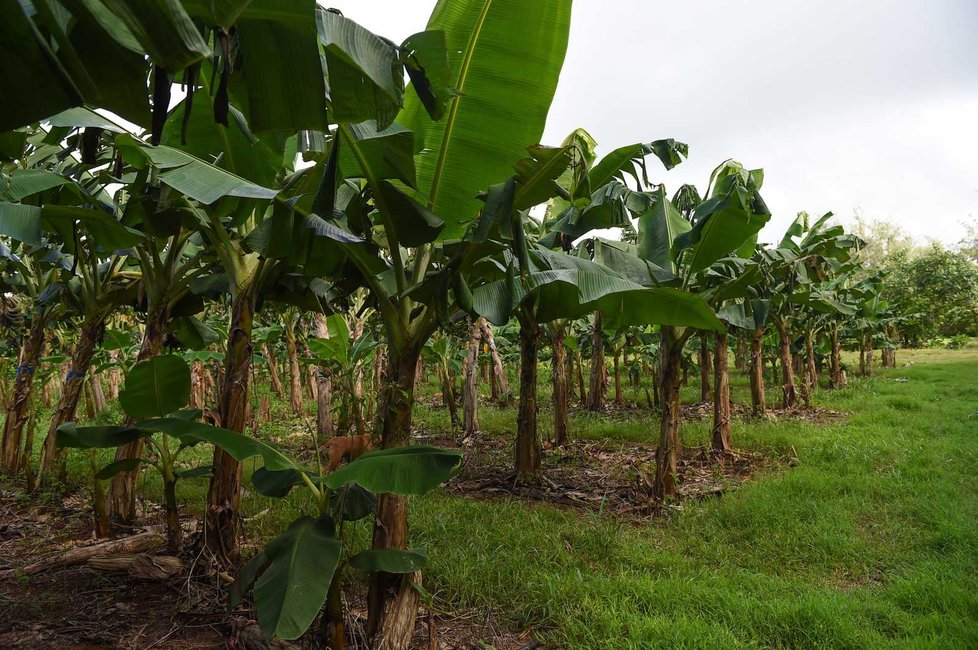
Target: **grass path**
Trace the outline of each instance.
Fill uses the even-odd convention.
[[[819,405],[851,413],[848,419],[828,426],[793,422],[738,423],[734,431],[735,446],[771,453],[797,450],[798,466],[759,478],[718,500],[689,505],[669,521],[640,526],[622,525],[608,519],[513,502],[491,503],[440,496],[425,499],[415,511],[412,529],[433,558],[427,586],[446,602],[503,613],[517,626],[531,626],[555,648],[889,647],[978,648],[978,356],[974,351],[901,353],[899,362],[914,361],[913,367],[879,372],[877,378],[853,381],[849,390],[819,393]],[[706,424],[685,427],[686,441],[706,441]],[[621,436],[631,437],[631,427],[620,426]]]

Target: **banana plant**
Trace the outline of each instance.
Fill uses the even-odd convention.
[[[520,216],[518,212],[504,217],[512,220],[509,231],[516,234],[511,245],[517,254],[512,256],[504,248],[502,258],[505,266],[497,262],[489,268],[493,274],[504,276],[479,286],[474,293],[474,308],[492,322],[502,324],[514,313],[520,324],[521,372],[520,405],[515,456],[516,476],[532,476],[540,471],[540,446],[536,428],[536,372],[540,325],[556,319],[576,318],[597,310],[612,328],[633,324],[690,322],[699,327],[712,328],[718,323],[711,309],[699,298],[669,289],[645,287],[618,274],[610,267],[581,256],[563,254],[538,245],[530,247],[521,233]],[[515,194],[519,185],[509,184]],[[501,232],[498,236],[505,241],[507,235]]]
[[[202,241],[194,236],[190,214],[183,208],[181,199],[165,186],[152,182],[149,166],[138,170],[125,165],[122,157],[114,159],[114,177],[132,179],[116,193],[114,199],[121,212],[120,224],[144,235],[131,246],[131,256],[139,270],[139,297],[136,309],[146,312],[136,361],[143,361],[161,353],[168,331],[177,337],[200,336],[198,322],[189,318],[203,308],[203,299],[192,291],[195,281],[210,270],[201,261],[207,255]],[[126,471],[113,476],[109,492],[107,509],[110,517],[117,522],[130,523],[135,515],[135,471]],[[115,137],[126,133],[124,128],[104,118],[99,121],[111,137],[98,140],[111,157],[115,157]],[[98,117],[96,113],[75,109],[75,120],[63,115],[59,121],[61,128],[77,128]],[[140,457],[142,440],[136,440],[133,444],[119,449],[118,461]]]
[[[732,256],[714,263],[702,276],[703,293],[708,302],[716,308],[718,317],[725,326],[714,335],[714,365],[712,448],[717,454],[727,454],[733,451],[731,436],[731,411],[727,355],[730,328],[734,326],[744,328],[752,332],[759,327],[754,317],[762,315],[763,305],[747,303],[751,288],[763,279],[760,267],[752,261],[738,256]],[[763,383],[759,388],[752,383],[752,394],[762,401]]]
[[[734,334],[741,340],[747,339],[744,350],[747,364],[748,381],[751,398],[751,414],[759,417],[765,414],[767,407],[763,368],[763,341],[766,330],[769,310],[769,300],[757,299],[749,297],[725,303],[717,312],[718,316],[727,326],[728,332]]]
[[[452,429],[457,429],[461,424],[457,409],[457,399],[455,385],[455,377],[461,366],[458,357],[458,350],[455,346],[453,338],[444,331],[435,338],[429,341],[425,348],[426,361],[434,366],[442,387],[442,401],[449,412]]]
[[[313,338],[308,341],[308,346],[316,364],[329,369],[334,377],[334,389],[338,384],[342,397],[341,413],[343,421],[352,422],[358,436],[367,433],[363,410],[357,403],[360,397],[356,385],[356,379],[373,356],[380,344],[368,330],[355,339],[353,339],[343,314],[333,314],[326,319],[329,338]]]
[[[563,322],[597,310],[616,327],[632,323],[671,321],[678,312],[688,312],[700,322],[713,322],[709,310],[694,297],[679,296],[670,290],[643,287],[591,258],[590,251],[580,249],[572,256],[550,250],[552,246],[570,251],[572,242],[596,228],[629,226],[628,212],[647,203],[645,197],[628,189],[623,177],[646,178],[645,157],[653,153],[669,168],[679,163],[687,147],[670,139],[616,149],[591,167],[593,140],[579,129],[568,137],[560,147],[532,146],[529,157],[521,160],[509,182],[492,187],[486,197],[486,206],[494,210],[477,235],[497,242],[497,262],[488,266],[487,283],[476,291],[476,310],[493,323],[502,324],[514,313],[520,325],[521,367],[520,402],[514,460],[516,477],[536,475],[539,471],[541,451],[536,426],[536,370],[541,326],[552,322],[551,338],[557,346],[555,356],[562,357]],[[541,228],[526,214],[534,205],[548,203],[548,217]],[[555,382],[566,383],[561,364],[555,366]],[[560,409],[565,390],[556,387],[554,395]],[[566,431],[556,430],[555,440],[566,440]],[[565,418],[556,418],[556,427],[566,427]]]
[[[211,439],[242,460],[255,455],[264,456],[265,466],[256,471],[252,478],[254,488],[266,497],[285,498],[295,486],[302,486],[317,508],[317,512],[302,516],[293,522],[285,533],[272,540],[243,569],[233,589],[232,603],[248,590],[253,593],[258,621],[266,638],[296,639],[305,633],[325,603],[326,609],[318,635],[333,648],[345,648],[346,640],[341,595],[343,570],[348,566],[372,576],[379,573],[400,575],[412,580],[427,562],[427,555],[420,549],[366,549],[350,555],[345,554],[344,525],[372,516],[379,496],[392,493],[402,497],[425,494],[453,476],[461,467],[461,454],[423,446],[397,447],[369,452],[330,474],[321,475],[303,467],[271,447],[254,440],[221,432],[220,440]]]
[[[0,233],[30,245],[40,245],[43,237],[58,242],[71,260],[70,268],[61,271],[65,302],[81,320],[78,343],[72,355],[71,365],[43,447],[39,476],[43,482],[64,476],[64,461],[55,444],[57,426],[73,418],[85,378],[108,315],[129,297],[139,275],[127,268],[128,249],[142,238],[142,234],[118,222],[119,209],[106,189],[112,179],[95,170],[111,160],[104,148],[90,142],[84,145],[80,161],[73,155],[74,143],[62,140],[64,131],[54,130],[44,136],[46,146],[30,159],[32,165],[16,167],[10,173],[8,202],[0,202]]]
[[[764,266],[768,281],[757,287],[758,297],[770,299],[770,318],[778,334],[784,408],[793,408],[798,401],[792,360],[791,345],[795,331],[805,312],[812,306],[831,307],[830,297],[823,293],[817,295],[812,299],[811,289],[814,284],[829,279],[835,269],[849,261],[860,245],[860,240],[852,235],[846,234],[841,226],[829,226],[830,212],[811,224],[807,213],[801,212],[791,225],[777,247],[758,251],[759,259]]]
[[[59,297],[63,289],[61,273],[70,268],[70,263],[58,246],[25,244],[14,241],[10,248],[0,243],[0,269],[3,278],[0,282],[0,291],[22,298],[26,334],[20,343],[13,387],[6,410],[2,442],[2,466],[11,475],[23,470],[21,449],[24,427],[28,420],[31,397],[45,344],[45,331],[64,311],[64,306]]]
[[[856,318],[853,324],[860,354],[860,375],[870,377],[873,373],[873,358],[875,338],[894,317],[889,304],[882,296],[880,292],[880,275],[872,275],[861,280],[852,289],[852,293],[857,302]]]
[[[318,273],[332,280],[335,291],[349,290],[349,285],[365,287],[383,325],[387,353],[386,384],[380,392],[375,431],[385,449],[409,444],[417,362],[425,344],[440,326],[473,306],[467,278],[474,264],[487,253],[484,239],[462,236],[477,229],[484,203],[473,197],[509,175],[525,149],[540,140],[563,62],[569,30],[570,0],[555,0],[527,3],[516,0],[442,0],[436,5],[425,32],[408,38],[395,52],[386,41],[375,42],[384,60],[405,61],[413,89],[395,123],[337,119],[337,128],[324,136],[329,151],[296,184],[310,189],[311,201],[296,203],[296,221],[320,233],[321,248],[307,252],[320,261],[328,243],[334,266]],[[407,648],[414,626],[418,594],[403,576],[381,571],[370,580],[367,635],[373,644]],[[407,538],[407,506],[402,496],[386,494],[379,497],[373,537],[373,549],[404,549]],[[325,22],[336,23],[334,18],[322,12]]]
[[[705,200],[693,210],[691,222],[686,220],[666,196],[664,186],[649,193],[649,208],[639,217],[637,255],[647,265],[646,272],[653,283],[690,295],[709,294],[709,284],[702,279],[712,265],[727,257],[748,255],[755,245],[757,233],[770,218],[770,214],[759,193],[764,178],[761,170],[750,171],[734,161],[727,161],[715,169],[711,176]],[[681,444],[679,433],[679,391],[681,383],[681,365],[686,342],[695,331],[696,324],[679,322],[662,326],[659,359],[659,384],[661,399],[660,435],[656,455],[656,474],[652,493],[659,498],[675,497],[677,465]],[[713,323],[699,329],[721,330],[723,326],[714,318]],[[640,271],[632,261],[628,266]],[[618,256],[626,262],[627,256]]]
[[[170,551],[180,551],[181,537],[175,487],[178,479],[205,476],[213,470],[209,465],[179,470],[179,456],[187,449],[205,442],[222,447],[240,462],[259,455],[265,462],[251,478],[256,491],[266,496],[283,498],[297,485],[306,487],[318,512],[301,516],[243,568],[234,588],[238,598],[252,588],[261,628],[267,638],[295,639],[304,634],[326,602],[329,636],[333,648],[345,647],[340,592],[343,564],[371,573],[378,571],[412,574],[424,566],[427,555],[415,549],[377,551],[368,549],[341,561],[343,554],[343,523],[370,516],[376,500],[375,493],[393,493],[405,496],[426,494],[460,470],[461,454],[428,447],[399,448],[370,452],[327,476],[310,470],[271,445],[229,430],[194,421],[200,412],[184,410],[190,397],[190,367],[177,355],[161,355],[136,364],[130,372],[119,401],[134,423],[120,426],[81,427],[69,422],[58,430],[59,446],[93,449],[119,446],[141,438],[156,452],[155,458],[118,460],[102,468],[95,477],[102,480],[122,471],[130,471],[138,461],[154,467],[162,474]]]
[[[143,441],[153,453],[149,458],[131,457],[117,459],[94,473],[94,481],[108,480],[122,472],[136,472],[142,463],[151,466],[159,472],[163,485],[168,547],[171,552],[178,553],[181,549],[182,537],[175,487],[178,479],[210,476],[210,465],[184,469],[178,465],[181,455],[199,441],[179,434],[180,428],[173,421],[187,422],[189,426],[200,426],[192,421],[200,415],[200,411],[185,411],[190,398],[190,370],[186,362],[177,355],[158,355],[136,363],[128,373],[119,400],[128,422],[119,426],[79,427],[75,422],[64,423],[57,431],[57,445],[61,448],[79,448],[91,450],[102,448],[117,448],[130,445],[137,440]],[[100,490],[96,489],[96,509]]]

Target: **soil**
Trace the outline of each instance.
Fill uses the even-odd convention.
[[[546,450],[543,456],[542,471],[539,476],[516,480],[512,472],[512,442],[494,438],[476,437],[461,445],[453,439],[420,437],[419,442],[447,448],[460,448],[465,458],[463,469],[446,487],[450,493],[480,499],[513,498],[577,510],[599,512],[635,522],[645,520],[682,507],[683,502],[719,496],[734,489],[762,468],[776,467],[782,461],[753,454],[735,453],[716,456],[704,447],[685,447],[679,461],[679,499],[665,504],[651,496],[656,446],[641,443],[582,441],[573,441],[561,448]]]
[[[187,650],[234,648],[241,650],[321,648],[311,633],[296,643],[266,643],[246,604],[233,614],[227,608],[227,587],[203,556],[195,521],[188,519],[183,523],[188,540],[181,557],[188,570],[184,575],[161,580],[138,580],[128,575],[104,572],[85,565],[49,569],[27,576],[0,581],[0,648],[56,648],[66,650],[140,649]],[[54,556],[70,548],[95,543],[86,495],[72,494],[58,501],[48,497],[28,500],[21,492],[0,482],[0,570],[16,568]],[[491,612],[433,612],[423,608],[419,615],[413,648],[429,650],[465,650],[485,647],[482,642],[498,650],[521,650],[534,645],[532,630],[515,633],[503,629]],[[347,608],[351,638],[363,640],[366,612],[363,603],[351,602]],[[162,524],[157,507],[149,505],[137,528],[118,532],[120,536],[141,532],[147,526]],[[351,649],[367,647],[362,643],[349,645]]]
[[[766,417],[770,419],[790,419],[810,421],[814,423],[825,423],[846,418],[847,414],[841,412],[814,406],[810,407],[799,406],[791,409],[775,408],[769,407],[766,412]],[[607,403],[604,409],[601,413],[602,417],[618,418],[625,419],[646,416],[651,412],[647,405],[643,405],[632,403],[616,403],[612,401]],[[700,402],[691,404],[683,404],[680,408],[682,420],[702,420],[713,419],[713,402]],[[735,419],[743,419],[748,420],[753,417],[750,406],[737,403],[731,403],[731,417]]]
[[[228,613],[212,597],[214,589],[203,579],[136,580],[128,575],[103,572],[83,565],[46,570],[29,576],[0,581],[0,648],[61,648],[73,650],[111,648],[225,648],[222,627]],[[94,542],[90,512],[80,494],[71,495],[60,501],[27,499],[20,493],[0,489],[0,569],[16,568],[54,555],[70,548]],[[153,511],[143,523],[147,525],[159,524]],[[140,529],[119,532],[123,535]]]

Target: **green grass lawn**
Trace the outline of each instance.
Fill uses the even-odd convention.
[[[817,406],[848,413],[849,417],[823,425],[791,419],[734,423],[734,446],[765,455],[797,456],[797,465],[761,473],[722,498],[685,504],[678,513],[643,524],[626,523],[595,513],[575,512],[517,501],[481,501],[436,493],[413,503],[411,524],[415,542],[430,553],[424,584],[443,610],[489,610],[515,631],[531,626],[549,647],[560,648],[861,648],[865,647],[976,648],[978,639],[978,351],[932,351],[900,352],[897,369],[880,371],[871,379],[850,378],[850,388],[817,393]],[[613,419],[575,413],[570,423],[576,437],[651,441],[657,424],[646,411]],[[244,505],[250,514],[272,507],[268,515],[245,523],[251,542],[274,534],[302,508],[313,509],[300,494],[280,503],[249,494]],[[479,412],[484,435],[512,437],[516,411],[485,407]],[[447,414],[440,408],[419,406],[415,424],[435,432],[448,430]],[[200,510],[207,481],[179,485],[179,497],[189,510]],[[690,445],[708,441],[708,421],[684,424],[683,438]],[[541,386],[541,434],[549,434],[548,389]],[[748,402],[745,378],[733,370],[735,402]],[[265,428],[268,435],[284,435],[301,425],[287,422]],[[683,395],[688,402],[699,398],[694,377]],[[353,538],[367,539],[366,523],[361,523]],[[146,486],[152,498],[159,487],[149,478]],[[81,476],[80,458],[72,462],[73,474]]]

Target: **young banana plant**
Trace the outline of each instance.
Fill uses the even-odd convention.
[[[425,494],[453,476],[461,467],[460,453],[419,446],[391,448],[367,453],[326,476],[311,470],[268,443],[229,430],[194,421],[201,412],[183,410],[190,396],[190,367],[176,355],[162,355],[136,364],[129,373],[119,400],[126,414],[137,421],[125,426],[79,427],[69,422],[58,429],[58,444],[63,447],[112,448],[141,438],[157,453],[148,459],[127,459],[109,464],[96,474],[96,479],[104,479],[142,463],[159,471],[163,481],[169,547],[174,553],[180,550],[181,534],[175,489],[178,479],[208,475],[213,469],[208,465],[182,470],[177,463],[185,450],[205,442],[223,449],[239,462],[259,455],[265,463],[251,478],[256,491],[268,497],[285,498],[295,485],[304,487],[312,498],[315,513],[298,517],[283,534],[274,539],[243,568],[235,585],[236,599],[249,590],[253,592],[259,624],[267,638],[296,639],[306,632],[323,606],[327,605],[324,632],[335,649],[345,646],[340,590],[344,565],[369,573],[379,572],[410,575],[422,569],[428,557],[417,549],[368,549],[352,555],[344,548],[343,524],[372,515],[378,493],[406,496]]]

